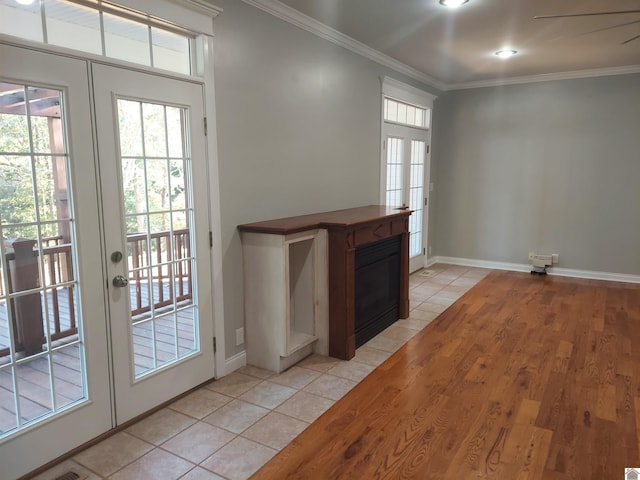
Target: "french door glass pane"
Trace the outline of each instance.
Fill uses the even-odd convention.
[[[424,199],[424,172],[425,150],[425,142],[421,141],[411,140],[411,147],[410,179],[409,194],[409,207],[413,212],[409,219],[410,243],[410,258],[422,254],[422,234]]]
[[[81,353],[78,345],[72,345],[70,346],[61,348],[54,351],[52,356],[53,362],[52,366],[54,381],[55,384],[65,388],[56,388],[56,401],[59,406],[65,406],[73,403],[82,396],[82,391],[78,386],[82,376],[81,363]]]
[[[187,109],[127,99],[118,99],[118,114],[125,220],[127,228],[127,259],[131,305],[134,376],[139,377],[198,351],[196,312],[193,291],[194,258],[191,253],[192,200],[188,188],[190,184],[190,161],[185,133],[187,116]]]
[[[0,233],[2,237],[0,253],[0,438],[9,435],[34,422],[48,417],[87,398],[86,374],[83,368],[85,355],[80,316],[76,267],[75,229],[72,203],[73,195],[69,188],[68,173],[71,161],[66,144],[62,91],[24,84],[0,83]]]
[[[404,147],[404,140],[401,138],[387,137],[387,155],[386,198],[386,205],[391,206],[403,206],[403,194],[402,196],[404,169],[403,170]]]
[[[13,373],[15,371],[11,365],[0,365],[0,399],[4,408],[0,408],[0,437],[6,434],[17,430],[18,425],[17,420],[18,417],[16,408],[17,404],[16,400]]]

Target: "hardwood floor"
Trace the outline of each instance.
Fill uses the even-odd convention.
[[[639,466],[640,400],[640,285],[593,281],[509,272],[492,272],[352,390],[252,477],[256,479],[543,479],[623,479],[625,467]]]

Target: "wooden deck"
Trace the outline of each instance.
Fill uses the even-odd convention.
[[[41,356],[21,364],[16,369],[19,392],[20,412],[22,420],[26,422],[47,414],[52,410],[52,400],[49,377],[49,362],[47,356]],[[75,342],[78,335],[73,335],[53,343],[52,369],[55,386],[56,403],[58,408],[84,398],[84,390],[79,347]],[[8,357],[0,357],[0,434],[16,427],[13,379],[8,364]],[[172,312],[171,306],[156,310],[155,331],[157,367],[175,360],[175,331],[171,314],[158,318],[158,314],[164,311]],[[135,371],[138,376],[154,367],[152,330],[150,322],[135,324],[133,337],[135,360]],[[190,300],[179,303],[177,336],[179,357],[189,353],[195,346],[193,310]],[[0,301],[0,350],[9,346],[9,337],[7,307],[6,301]],[[70,324],[68,295],[59,295],[59,306],[61,329],[67,329]],[[148,317],[148,314],[136,315],[135,322]],[[165,287],[165,298],[169,298],[168,287]],[[131,285],[132,297],[135,292],[135,286]],[[48,300],[50,307],[52,302],[50,293]],[[157,284],[152,287],[157,291]],[[149,291],[143,287],[142,292]]]

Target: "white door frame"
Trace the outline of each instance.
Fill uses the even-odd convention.
[[[425,250],[423,265],[419,265],[416,269],[426,267],[428,260],[428,241],[429,211],[431,207],[431,120],[433,108],[433,103],[437,96],[424,91],[389,77],[381,77],[381,90],[380,139],[380,203],[384,205],[386,201],[386,186],[387,162],[386,139],[388,131],[386,127],[396,125],[384,121],[384,101],[385,97],[391,98],[418,106],[428,110],[428,120],[426,132],[426,142],[427,148],[425,157],[424,176],[424,195],[426,203],[423,212],[422,243]],[[407,128],[409,132],[414,127],[402,125],[401,128]]]

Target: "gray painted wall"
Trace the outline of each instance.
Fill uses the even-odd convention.
[[[430,234],[434,255],[526,264],[528,251],[561,254],[559,267],[640,275],[640,75],[617,76],[448,92],[437,99],[434,108],[432,180],[436,183],[432,198]]]
[[[438,92],[351,52],[286,23],[238,0],[214,0],[224,11],[215,21],[215,77],[220,186],[226,357],[231,357],[245,348],[235,346],[235,329],[244,326],[242,259],[241,241],[236,226],[244,223],[378,203],[379,191],[381,76],[387,75],[433,93]]]

